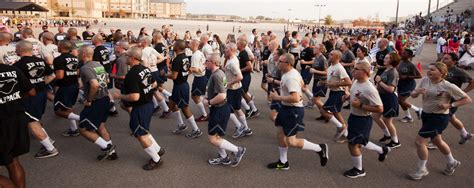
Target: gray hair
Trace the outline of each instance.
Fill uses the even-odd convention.
[[[231,42],[232,43],[228,43],[226,46],[227,49],[232,50],[237,50],[237,45],[235,43]]]
[[[133,47],[131,47],[127,52],[128,55],[138,60],[141,60],[142,58],[142,49],[135,46]]]
[[[123,49],[126,50],[128,50],[130,47],[129,42],[125,40],[120,40],[122,41],[117,42],[117,46],[118,46]]]
[[[293,55],[289,53],[286,53],[284,54],[279,58],[284,57],[285,57],[286,63],[291,64],[289,65],[294,66],[295,63],[295,59]]]
[[[213,53],[209,54],[209,55],[207,59],[208,60],[212,62],[217,66],[220,67],[221,65],[221,60],[219,54],[220,53]]]
[[[90,60],[91,60],[93,56],[94,51],[92,47],[85,45],[81,47],[80,46],[79,52],[79,56],[80,60],[85,61],[84,59],[81,58],[87,57],[89,61]]]
[[[33,48],[33,44],[31,42],[24,40],[21,41],[16,44],[16,51],[19,53],[32,52]]]
[[[140,38],[139,41],[141,43],[143,43],[146,42],[144,43],[150,45],[152,40],[149,36],[144,36]]]

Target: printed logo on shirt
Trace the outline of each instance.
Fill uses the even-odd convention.
[[[10,51],[6,53],[5,53],[3,57],[2,57],[4,64],[11,65],[15,63],[15,62],[19,60],[19,55],[18,57],[15,51]]]
[[[189,73],[189,69],[191,66],[190,62],[188,58],[185,58],[181,61],[183,61],[183,65],[182,63],[183,67],[182,68],[183,70],[182,74],[183,76],[187,76]]]
[[[101,89],[107,88],[108,74],[106,72],[104,67],[100,66],[99,67],[95,67],[94,70],[97,76],[98,81]]]

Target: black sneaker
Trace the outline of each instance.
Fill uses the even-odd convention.
[[[164,155],[165,153],[165,149],[162,147],[161,147],[158,153],[158,154],[160,157]]]
[[[422,113],[422,109],[421,108],[417,111],[415,111],[416,114],[418,119],[421,119]]]
[[[187,129],[187,127],[184,123],[183,125],[180,125],[171,133],[176,134],[180,134],[181,133]]]
[[[60,153],[58,151],[55,147],[52,151],[47,151],[46,149],[42,150],[40,150],[36,155],[35,153],[35,158],[40,159],[48,158],[56,156]]]
[[[392,141],[391,142],[385,145],[385,146],[390,148],[391,149],[395,149],[401,147],[401,146],[400,142],[396,143]]]
[[[224,158],[219,155],[218,157],[214,158],[208,160],[208,163],[211,165],[230,165],[232,163],[229,157],[228,156]]]
[[[161,159],[157,162],[154,162],[153,159],[150,159],[148,163],[143,166],[143,169],[147,171],[153,170],[158,168],[158,167],[162,165],[163,161],[163,159],[159,158]]]
[[[234,154],[234,160],[232,162],[231,166],[233,167],[237,167],[239,164],[246,151],[246,148],[244,147],[238,147],[238,151],[236,153],[232,153]]]
[[[118,159],[118,155],[114,150],[113,152],[108,158],[107,156],[107,160],[112,160],[110,161],[114,160],[117,160]]]
[[[328,145],[326,144],[319,144],[319,146],[320,146],[322,150],[319,152],[317,152],[320,158],[320,162],[321,166],[325,166],[327,163],[329,158],[328,151]]]
[[[250,128],[248,128],[246,129],[241,133],[245,136],[249,136],[253,134],[252,130]]]
[[[118,110],[113,110],[115,111],[109,111],[109,116],[117,116],[118,114]]]
[[[387,154],[390,152],[390,148],[386,146],[384,146],[383,148],[382,146],[383,152],[381,155],[380,153],[378,159],[381,163],[382,162],[387,158]]]
[[[171,114],[171,112],[169,109],[168,111],[164,112],[166,111],[162,112],[162,115],[158,118],[164,119],[168,118]]]
[[[253,118],[259,116],[260,114],[260,113],[257,109],[256,111],[252,111],[249,118]]]
[[[320,121],[325,120],[327,119],[325,117],[321,115],[321,116],[315,119],[316,120]]]
[[[115,145],[108,144],[107,147],[108,148],[102,149],[101,149],[103,153],[96,158],[100,161],[101,161],[107,158],[112,155],[113,152],[114,154],[115,150]]]
[[[270,169],[283,170],[288,170],[290,169],[288,160],[286,163],[282,163],[279,159],[277,162],[271,163],[266,166]]]
[[[79,130],[73,130],[75,131],[69,129],[62,133],[62,136],[69,137],[76,137],[80,135]]]
[[[246,110],[245,115],[247,119],[251,117],[252,114],[252,110]]]
[[[352,169],[345,172],[344,171],[344,176],[351,178],[353,178],[364,177],[366,174],[364,169],[360,170],[354,167],[353,169],[352,167]]]
[[[343,106],[343,109],[350,109],[350,104],[345,105],[347,106]]]
[[[390,136],[386,136],[384,135],[380,140],[379,138],[379,142],[382,143],[387,142],[385,141],[391,140],[391,137]]]

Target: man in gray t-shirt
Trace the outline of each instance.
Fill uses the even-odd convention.
[[[94,61],[89,61],[91,62],[86,62],[84,66],[80,69],[81,75],[81,80],[83,84],[84,88],[84,93],[86,97],[86,99],[91,100],[96,100],[108,96],[107,81],[108,83],[108,75],[103,66],[99,63]],[[91,95],[91,85],[95,85],[93,84],[98,83],[99,87],[95,95]],[[94,98],[89,98],[92,97]]]

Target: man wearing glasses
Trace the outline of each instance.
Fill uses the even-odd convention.
[[[17,27],[18,31],[14,33],[14,38],[13,42],[20,42],[18,41],[22,40],[21,35],[21,33],[23,29],[23,25],[21,24],[17,24]]]

